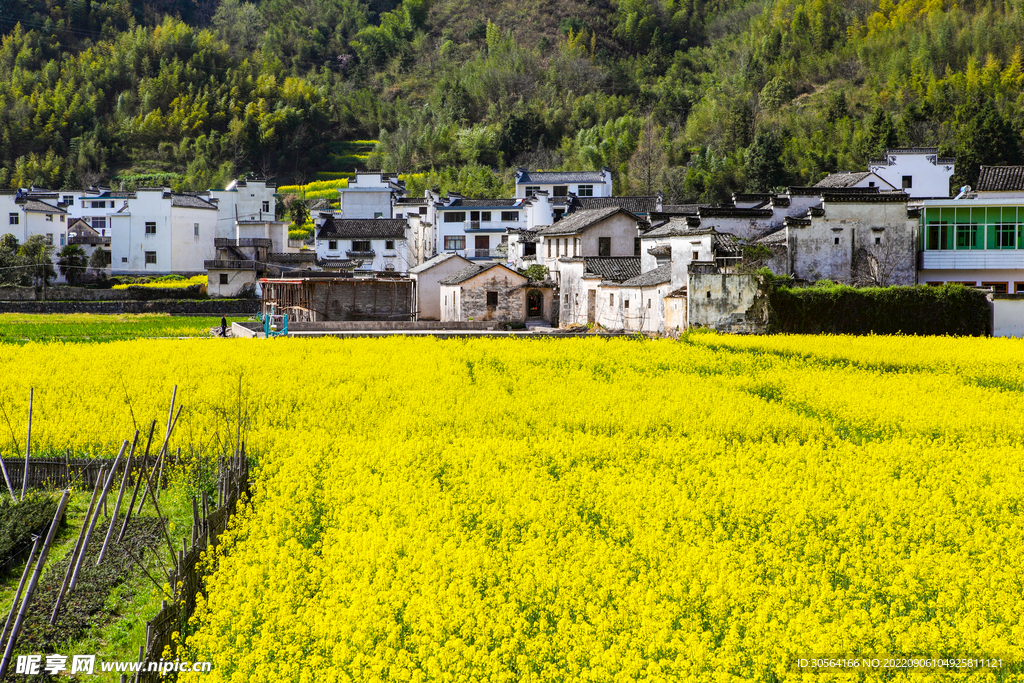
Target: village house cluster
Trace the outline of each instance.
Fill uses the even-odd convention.
[[[614,196],[612,171],[517,172],[514,196],[486,199],[428,190],[423,197],[408,196],[404,182],[389,173],[358,173],[339,194],[338,209],[315,210],[316,234],[305,243],[288,239],[288,224],[274,219],[275,186],[262,180],[239,181],[224,190],[179,195],[164,189],[69,192],[18,191],[0,194],[10,221],[7,230],[20,240],[39,233],[56,246],[79,243],[89,251],[104,249],[111,274],[208,273],[210,295],[231,296],[275,277],[295,281],[340,278],[409,285],[411,305],[401,307],[402,316],[445,322],[479,320],[571,326],[593,324],[614,330],[665,332],[700,324],[742,330],[758,288],[753,270],[761,266],[799,280],[886,286],[957,282],[1010,294],[1024,293],[1024,167],[982,167],[976,188],[963,188],[952,198],[948,189],[955,164],[932,148],[890,149],[884,159],[871,161],[866,171],[834,173],[811,187],[790,187],[779,193],[734,195],[727,205],[672,205],[658,196]],[[294,306],[298,319],[329,320],[331,315],[309,303]],[[359,289],[350,286],[353,302],[336,310],[354,312]],[[375,305],[387,287],[372,286]]]

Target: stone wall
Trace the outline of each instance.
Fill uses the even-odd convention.
[[[525,303],[526,289],[513,280],[506,281],[498,278],[481,278],[461,287],[461,312],[464,320],[495,320],[513,322],[525,322]],[[487,295],[489,291],[497,291],[497,307],[487,307]]]
[[[310,283],[313,289],[312,306],[318,321],[336,321],[370,319],[376,317],[382,319],[410,319],[413,314],[413,289],[411,280],[365,280],[356,278]]]
[[[59,285],[51,287],[0,287],[0,302],[17,301],[46,301],[50,302],[65,301],[145,301],[179,299],[194,299],[202,296],[202,288],[197,285],[179,288],[130,287],[126,289],[97,289]]]
[[[740,274],[691,273],[689,277],[687,309],[689,327],[705,327],[728,333],[760,334],[767,332],[767,296],[762,290],[757,276]]]
[[[144,301],[0,301],[0,313],[79,313],[102,314],[146,313],[165,313],[173,315],[188,316],[254,315],[259,312],[260,302],[255,299],[218,299],[216,300],[168,300]]]

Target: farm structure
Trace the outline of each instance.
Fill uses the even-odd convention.
[[[414,283],[408,278],[386,277],[368,278],[308,276],[300,278],[260,279],[263,293],[262,312],[265,316],[287,314],[292,322],[316,322],[358,320],[411,320],[414,314]]]

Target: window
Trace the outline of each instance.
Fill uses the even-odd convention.
[[[395,214],[395,218],[398,219],[403,219],[404,217],[403,213],[399,212]]]
[[[706,293],[706,297],[707,299],[711,299],[712,297],[711,292],[709,289]]]
[[[445,211],[444,214],[444,223],[450,223],[465,222],[466,218],[466,213],[463,211]]]
[[[839,245],[840,243],[840,239],[839,237],[835,237],[834,239],[834,243],[835,245]]]
[[[536,255],[536,243],[532,242],[528,242],[523,245],[523,256],[532,255]]]
[[[106,208],[106,202],[104,201],[94,201],[90,202],[90,208]]]
[[[45,220],[48,222],[53,222],[53,214],[47,212]]]
[[[145,262],[147,265],[151,264],[155,265],[157,262],[157,255],[155,251],[145,251]]]
[[[425,207],[419,207],[418,211],[420,216],[421,215],[427,215],[427,207],[423,206]]]
[[[487,291],[486,296],[486,304],[488,308],[493,308],[497,307],[498,303],[498,291]]]
[[[337,250],[337,240],[329,240],[328,243],[328,249],[331,250]]]
[[[445,236],[444,241],[444,249],[447,251],[454,251],[463,250],[465,247],[465,236]]]
[[[477,221],[477,223],[480,219],[480,212],[478,211],[471,211],[470,214],[470,220],[473,221]]]
[[[927,240],[926,249],[931,250],[944,250],[952,248],[949,242],[950,235],[952,234],[951,226],[945,221],[939,222],[932,222],[928,224],[926,234]]]
[[[219,276],[219,284],[222,285],[228,285],[229,283],[229,278],[227,273],[221,273]]]
[[[634,256],[641,256],[641,239],[638,237],[634,239]]]
[[[374,219],[378,219],[383,217],[383,213],[381,212],[374,212]]]
[[[611,257],[611,237],[598,237],[598,256],[603,257]]]
[[[269,213],[270,209],[270,204],[269,200],[266,200],[262,201],[262,211],[268,213]]]
[[[519,222],[519,211],[501,211],[501,220],[505,222]]]
[[[881,237],[875,237],[874,240],[875,245],[880,245],[881,243]]]
[[[691,260],[694,261],[698,261],[699,259],[699,251],[694,251],[692,252],[692,256]]]
[[[981,285],[982,288],[992,288],[993,293],[999,293],[1004,294],[1008,292],[1008,283],[1004,282],[982,282]]]
[[[552,243],[549,239],[547,242],[547,257],[551,259],[552,253]]]
[[[1024,282],[1016,282],[1015,285],[1015,293],[1020,294],[1024,294]]]
[[[568,195],[568,186],[555,186],[553,189],[553,195],[557,197],[563,197]]]
[[[956,235],[956,247],[959,249],[965,249],[976,248],[977,244],[977,232],[972,225],[961,224],[955,227]]]
[[[483,211],[485,212],[481,212],[481,221],[484,222],[491,222],[492,219],[492,215],[490,211]]]
[[[570,297],[569,293],[566,293],[564,297],[564,303],[568,305],[570,301]]]
[[[19,213],[9,213],[9,225],[19,225]]]
[[[156,235],[156,222],[145,222],[145,235]]]
[[[525,196],[529,197],[534,196],[540,191],[540,186],[529,186],[525,188]]]
[[[582,197],[593,197],[593,185],[579,185],[578,188],[577,196]]]
[[[1010,224],[999,224],[995,226],[996,238],[996,248],[1014,248],[1016,245],[1016,225]]]
[[[650,309],[651,307],[651,301],[650,297],[647,301],[647,308]]]
[[[371,252],[371,244],[369,240],[353,240],[352,243],[352,252]]]
[[[870,188],[874,188],[876,185],[874,181],[869,181],[868,186]]]
[[[60,246],[65,246],[65,236],[62,232],[62,234],[60,234]]]
[[[45,237],[46,244],[51,245],[53,245],[54,242],[52,233],[47,233]]]
[[[74,197],[69,195],[66,195],[62,197],[62,203],[69,206],[73,204],[74,202]]]
[[[385,245],[385,249],[390,250],[394,250],[395,248],[395,241],[393,240],[386,240]]]
[[[126,263],[128,262],[128,258],[126,257],[122,257],[121,260],[122,263]]]
[[[198,223],[194,223],[194,237],[198,238],[200,235],[200,224]]]
[[[625,309],[628,309],[629,307],[630,302],[629,299],[624,299],[624,300],[623,304]]]
[[[902,176],[902,187],[904,190],[908,189],[912,189],[912,176]]]
[[[614,305],[614,295],[615,294],[611,293],[609,295],[609,305],[612,306]]]
[[[106,219],[102,217],[93,217],[89,219],[92,228],[98,231],[102,232],[106,227]]]

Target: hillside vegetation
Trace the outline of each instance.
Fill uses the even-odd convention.
[[[110,180],[130,186],[162,182],[190,190],[219,185],[237,173],[257,173],[303,184],[317,173],[369,168],[423,175],[425,181],[477,195],[508,186],[510,168],[615,168],[618,192],[647,194],[663,189],[670,200],[720,200],[733,191],[812,183],[829,171],[859,168],[888,146],[934,146],[959,160],[954,184],[973,183],[979,164],[1021,163],[1024,2],[921,0],[761,0],[484,0],[372,0],[151,0],[9,0],[0,16],[0,186],[75,186]],[[380,140],[369,155],[351,141]]]

